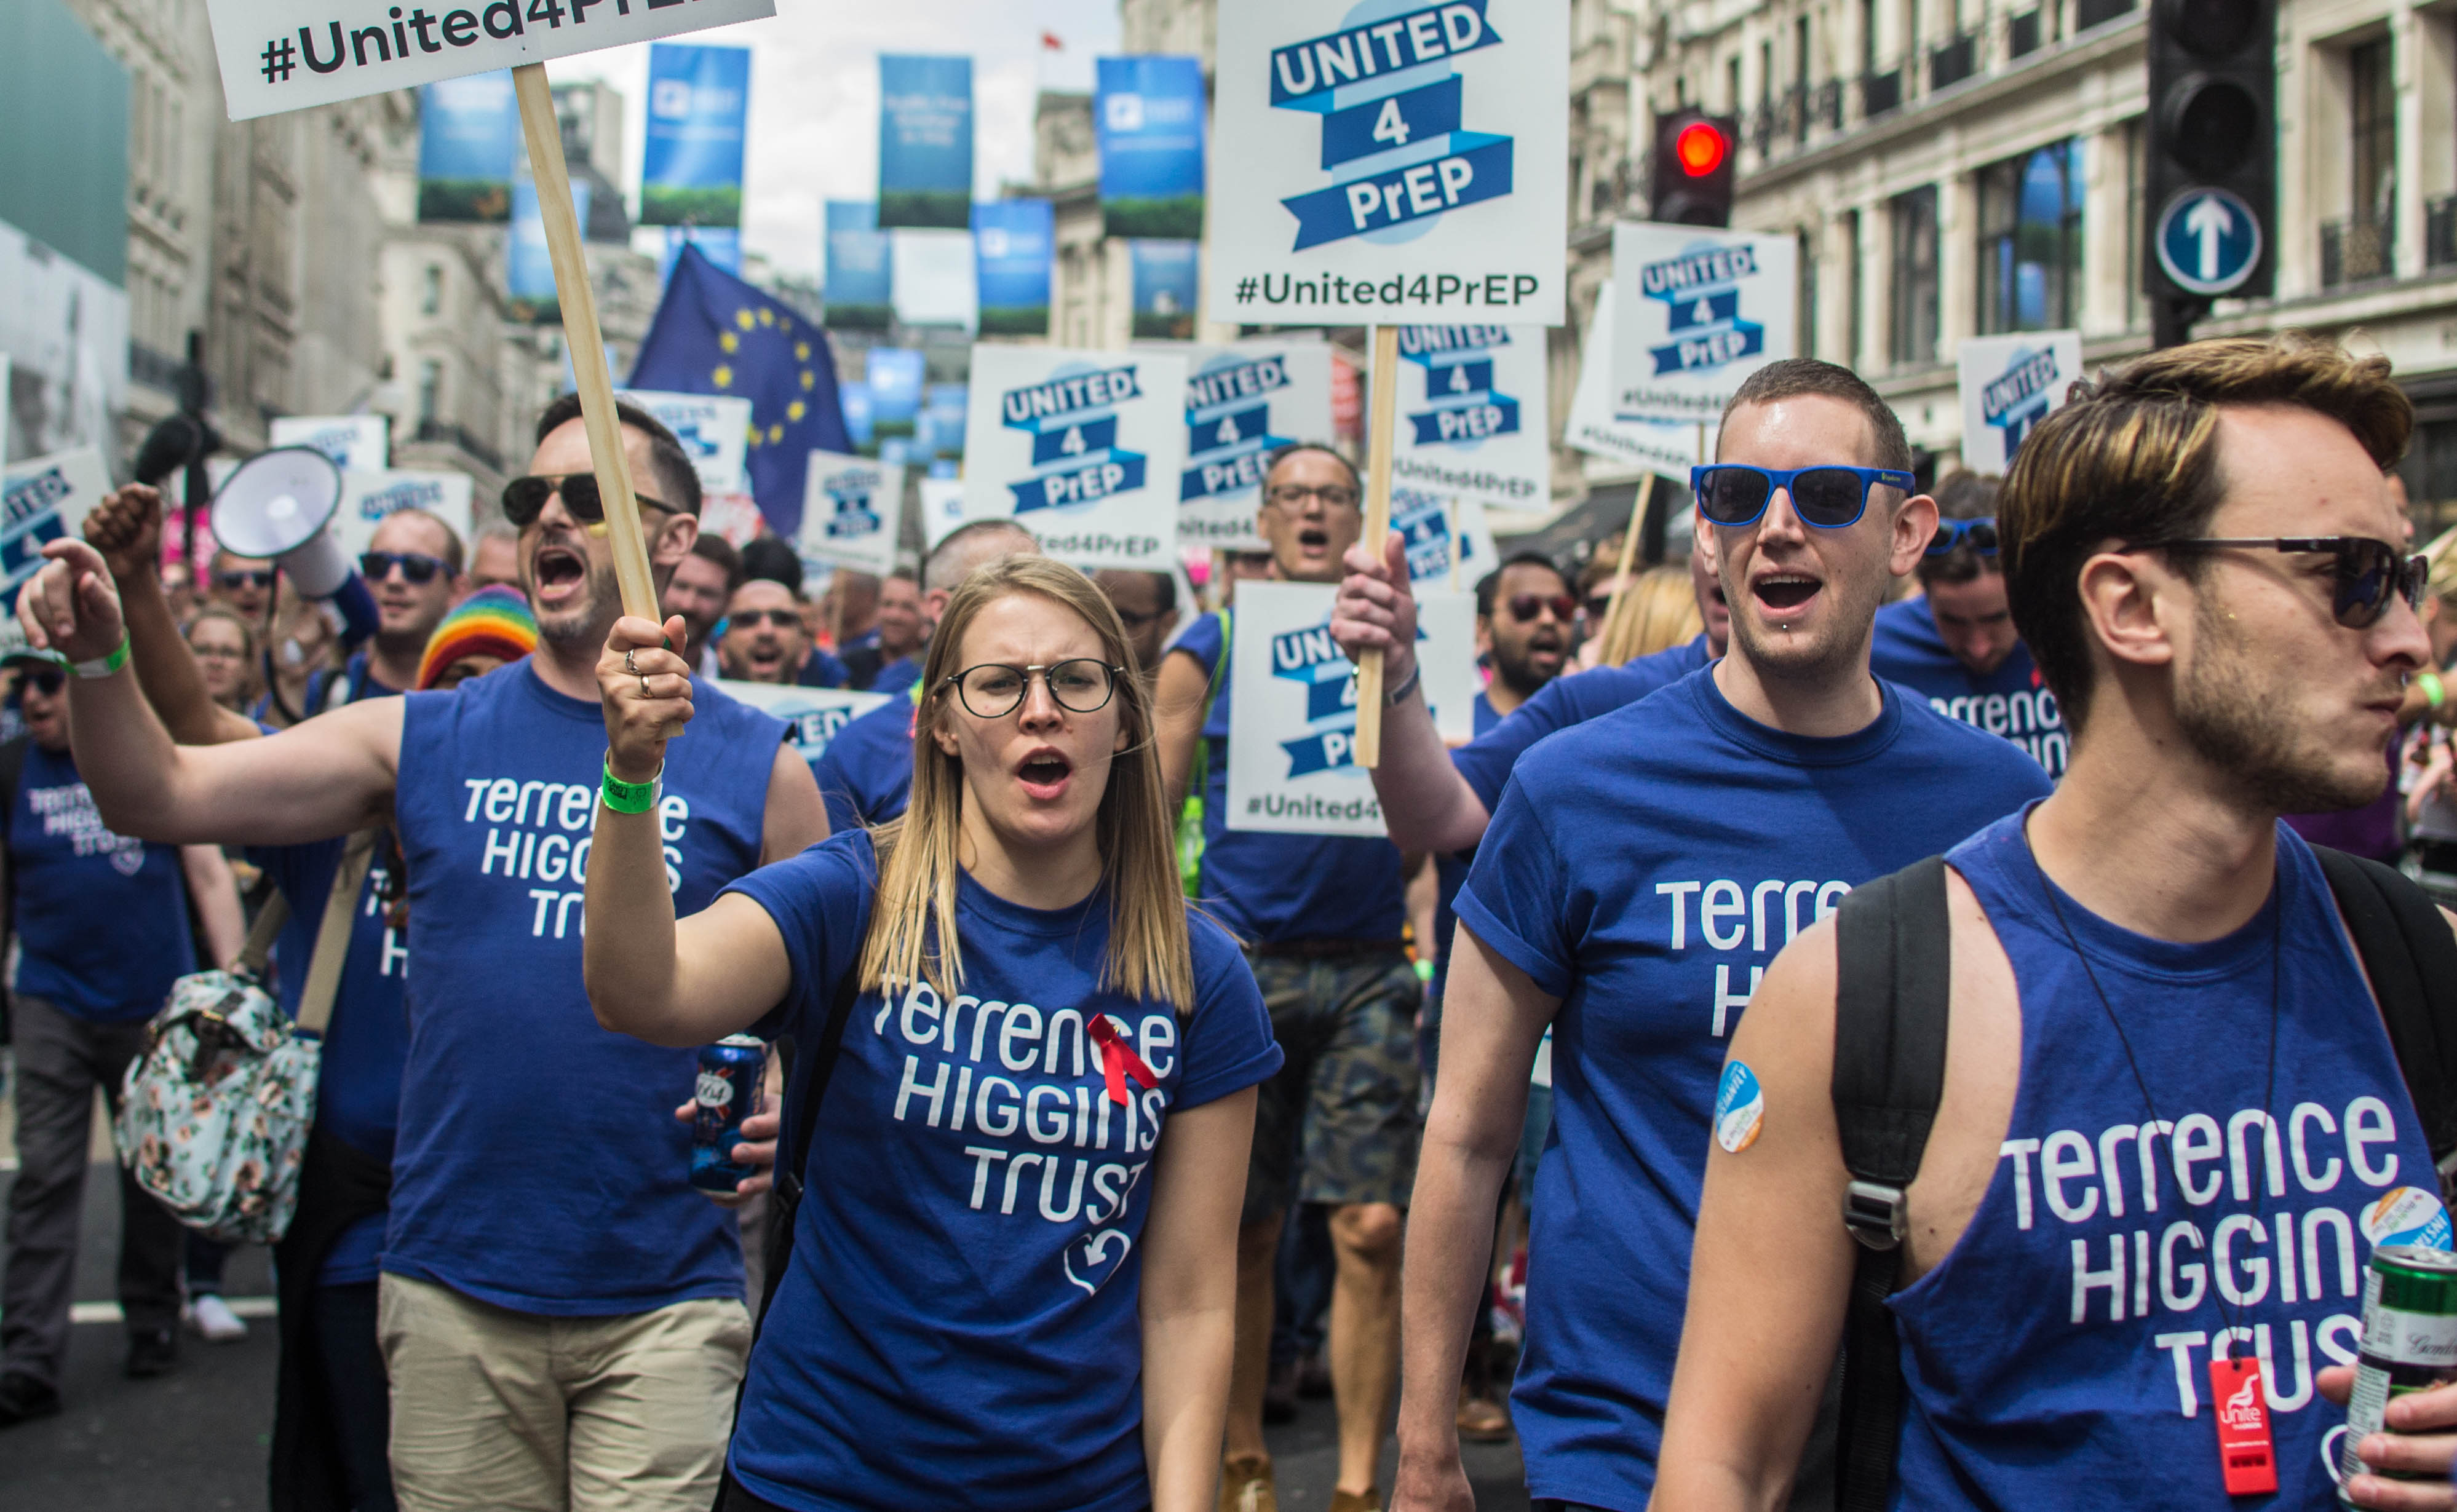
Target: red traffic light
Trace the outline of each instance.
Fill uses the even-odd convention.
[[[1713,174],[1722,166],[1728,153],[1728,144],[1723,133],[1704,121],[1693,121],[1679,131],[1674,146],[1676,157],[1683,171],[1690,177],[1703,177]]]

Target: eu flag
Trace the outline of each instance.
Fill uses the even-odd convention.
[[[695,245],[683,246],[628,381],[632,388],[738,397],[753,401],[747,465],[755,501],[772,530],[791,541],[801,521],[808,455],[814,449],[844,454],[853,451],[844,424],[829,344],[819,327],[753,285],[715,267]]]

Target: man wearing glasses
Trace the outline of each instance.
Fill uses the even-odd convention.
[[[411,1034],[401,1092],[377,1322],[390,1382],[390,1468],[401,1505],[416,1509],[603,1503],[697,1512],[712,1496],[749,1333],[734,1222],[689,1185],[689,1131],[672,1114],[697,1074],[692,1052],[657,1049],[598,1028],[582,981],[583,879],[606,750],[596,667],[622,603],[577,399],[566,398],[541,417],[535,454],[503,497],[541,635],[536,653],[445,693],[366,700],[261,739],[207,746],[171,746],[129,674],[120,607],[90,545],[61,541],[20,599],[21,620],[75,662],[69,719],[87,782],[107,821],[162,839],[301,845],[390,818],[406,865],[412,975],[405,988]],[[816,787],[775,719],[701,685],[692,734],[673,745],[656,801],[679,910],[697,911],[728,882],[825,836]],[[667,578],[697,534],[698,481],[674,437],[644,411],[617,405],[655,578]]]
[[[1938,711],[2010,740],[2039,761],[2052,777],[2061,776],[2067,763],[2068,740],[2062,715],[2013,623],[2000,564],[1996,513],[1999,480],[1956,471],[1936,487],[1940,522],[1914,572],[1923,595],[1887,605],[1877,612],[1871,661],[1876,676],[1918,691]]]
[[[416,686],[420,661],[437,624],[469,588],[464,573],[464,544],[446,522],[425,510],[410,508],[389,514],[379,524],[358,565],[377,606],[377,627],[367,645],[354,653],[338,678],[320,676],[310,683],[304,705],[311,714],[372,695],[399,694]]]
[[[1535,695],[1560,673],[1567,659],[1571,628],[1578,607],[1563,575],[1548,556],[1531,550],[1515,555],[1476,583],[1476,642],[1490,664],[1491,679],[1476,700],[1475,732],[1482,734]]]
[[[1749,376],[1724,413],[1718,460],[1695,473],[1701,532],[1710,532],[1731,623],[1727,656],[1630,705],[1552,737],[1518,762],[1456,905],[1441,1056],[1410,1234],[1397,1507],[1468,1505],[1455,1423],[1456,1396],[1472,1310],[1485,1286],[1496,1199],[1518,1151],[1532,1063],[1551,1029],[1555,1122],[1535,1179],[1525,1340],[1514,1410],[1535,1504],[1637,1512],[1648,1505],[1687,1284],[1691,1227],[1724,1050],[1766,962],[1857,884],[1940,849],[2050,788],[2037,765],[2001,742],[1947,719],[1869,673],[1870,622],[1891,581],[1910,571],[1934,530],[1934,501],[1914,493],[1900,421],[1862,379],[1833,363],[1788,358]],[[1796,1381],[1813,1402],[1832,1352]]]
[[[1201,756],[1204,844],[1197,898],[1249,946],[1249,957],[1288,1061],[1262,1090],[1239,1241],[1238,1345],[1231,1385],[1221,1506],[1240,1512],[1270,1512],[1277,1499],[1261,1423],[1273,1309],[1273,1263],[1284,1220],[1295,1202],[1327,1204],[1337,1270],[1331,1308],[1331,1373],[1339,1423],[1339,1456],[1332,1512],[1377,1509],[1376,1462],[1395,1384],[1401,1228],[1419,1136],[1414,1020],[1422,991],[1403,949],[1402,856],[1387,840],[1231,830],[1224,824],[1232,691],[1227,670],[1234,618],[1207,614],[1190,625],[1163,661],[1158,694],[1162,763],[1182,801]],[[1302,443],[1276,453],[1265,476],[1258,524],[1283,582],[1332,583],[1363,525],[1356,471],[1328,448]]]
[[[2424,583],[2382,475],[2405,449],[2414,414],[2385,359],[2294,337],[2200,342],[2153,353],[2085,386],[2026,439],[2004,485],[2002,555],[2015,618],[2073,728],[2072,766],[2055,792],[1946,853],[1951,985],[1937,1115],[1900,1202],[1899,1286],[1888,1303],[1905,1386],[1889,1505],[2227,1508],[2262,1490],[2264,1505],[2447,1508],[2457,1385],[2401,1394],[2383,1432],[2342,1443],[2350,1361],[2364,1312],[2360,1257],[2407,1227],[2371,1216],[2399,1204],[2445,1244],[2438,1173],[2374,997],[2313,850],[2279,823],[2282,810],[2350,807],[2379,792],[2406,680],[2429,664],[2430,643],[2413,608]],[[1808,1416],[1800,1384],[1835,1353],[1859,1248],[1839,1220],[1847,1183],[1831,1094],[1839,971],[1834,932],[1820,924],[1775,960],[1730,1050],[1751,1068],[1767,1111],[1755,1143],[1708,1154],[1689,1316],[1665,1431],[1660,1506],[1764,1507],[1790,1476]],[[2261,1405],[2270,1484],[2243,1484],[2212,1422],[2234,1402]],[[2226,1130],[2248,1151],[2240,1179],[2206,1180]],[[2372,1472],[2334,1481],[2341,1448],[2356,1454]]]

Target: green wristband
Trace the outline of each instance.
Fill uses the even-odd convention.
[[[105,657],[72,664],[71,669],[78,678],[98,679],[110,677],[128,663],[131,653],[130,641],[125,636],[118,646]]]
[[[646,783],[630,783],[618,778],[610,771],[610,752],[602,776],[601,798],[608,808],[618,813],[636,814],[649,812],[657,806],[662,775],[662,763],[656,776]]]
[[[2423,689],[2430,708],[2438,709],[2447,702],[2447,696],[2443,678],[2435,671],[2426,670],[2416,675],[2414,682]]]

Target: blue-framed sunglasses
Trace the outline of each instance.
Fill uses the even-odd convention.
[[[1745,465],[1718,463],[1693,467],[1690,480],[1699,514],[1714,525],[1739,527],[1754,524],[1764,514],[1776,489],[1787,491],[1797,516],[1807,524],[1825,529],[1841,529],[1856,523],[1864,514],[1869,487],[1882,484],[1911,491],[1917,482],[1910,472],[1835,464],[1826,464],[1785,471]]]
[[[1941,520],[1924,554],[1930,557],[1942,557],[1967,542],[1977,555],[1992,558],[1998,554],[2000,538],[1993,517],[1967,520]]]

